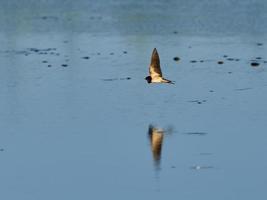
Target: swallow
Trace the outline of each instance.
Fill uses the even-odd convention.
[[[145,78],[149,84],[152,83],[165,83],[174,84],[174,82],[163,78],[161,69],[160,64],[160,60],[159,55],[156,48],[155,47],[152,53],[151,59],[151,63],[149,69],[149,76],[148,76]]]

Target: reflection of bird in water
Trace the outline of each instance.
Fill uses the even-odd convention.
[[[161,69],[160,64],[160,59],[157,51],[155,47],[152,53],[151,59],[151,63],[149,69],[149,76],[146,77],[145,79],[146,79],[148,83],[167,83],[174,84],[173,82],[164,78],[163,78]]]
[[[152,154],[153,154],[153,158],[156,169],[160,169],[160,164],[162,148],[163,141],[164,135],[164,130],[162,129],[157,128],[152,125],[149,125],[148,134],[151,146]]]

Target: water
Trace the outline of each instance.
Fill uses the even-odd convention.
[[[267,79],[266,74],[266,3],[262,1],[186,1],[148,2],[138,3],[134,1],[107,1],[90,2],[81,0],[76,2],[32,1],[15,1],[1,2],[0,23],[2,28],[0,32],[0,134],[0,189],[2,198],[7,200],[20,199],[172,199],[265,199],[267,195],[265,191],[267,159],[265,155],[267,138],[265,134],[266,126]],[[176,81],[175,85],[148,85],[144,79],[147,73],[153,47],[157,47],[161,60],[163,73],[166,78]],[[148,127],[153,127],[160,132],[155,132],[154,141]],[[252,67],[250,62],[258,62],[260,66]],[[181,59],[177,62],[172,59],[177,56]]]

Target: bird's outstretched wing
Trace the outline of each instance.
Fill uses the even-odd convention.
[[[156,48],[155,47],[152,53],[151,59],[151,63],[149,69],[150,77],[151,75],[152,79],[156,77],[162,77],[162,74],[160,66],[160,59]]]

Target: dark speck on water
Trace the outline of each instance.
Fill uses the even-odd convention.
[[[103,79],[103,81],[114,81],[119,79],[116,78],[110,78],[106,79]]]
[[[219,64],[223,64],[225,62],[221,61],[216,62]]]
[[[227,55],[222,56],[225,58],[226,58],[229,56]]]
[[[190,135],[194,135],[203,136],[207,134],[206,132],[187,132],[184,134]]]
[[[60,65],[63,67],[67,67],[69,65],[65,64]]]
[[[52,67],[52,65],[50,64],[48,65],[46,66],[48,67]]]
[[[111,51],[110,55],[114,55],[113,51],[112,53]]]
[[[192,63],[196,63],[198,61],[194,60],[189,61]]]
[[[260,65],[258,62],[252,62],[251,65],[252,67],[256,67]]]
[[[125,77],[123,78],[113,78],[101,79],[104,81],[110,81],[123,80],[129,80],[132,78],[130,77]]]
[[[178,31],[173,31],[174,34],[178,34]]]
[[[197,100],[192,100],[187,102],[194,103],[201,104],[205,102],[207,102],[207,100],[201,100],[203,101]]]
[[[97,55],[101,55],[102,54],[98,52]]]
[[[43,61],[41,62],[43,63],[47,63],[49,62],[45,60]]]
[[[174,57],[173,60],[175,61],[179,61],[181,59],[178,57]]]
[[[263,46],[263,43],[257,43],[257,46]]]
[[[46,55],[48,53],[46,52],[39,52],[39,55]]]
[[[251,90],[253,88],[241,88],[237,89],[234,90],[238,91]]]
[[[263,58],[259,57],[256,57],[257,60],[261,60]]]
[[[234,58],[229,58],[226,60],[230,61],[234,61]]]
[[[127,54],[127,51],[123,51],[123,54]]]
[[[85,59],[89,59],[91,57],[87,56],[85,56],[81,58]]]
[[[51,20],[55,20],[59,19],[55,16],[42,16],[41,19],[46,20],[50,19]]]

